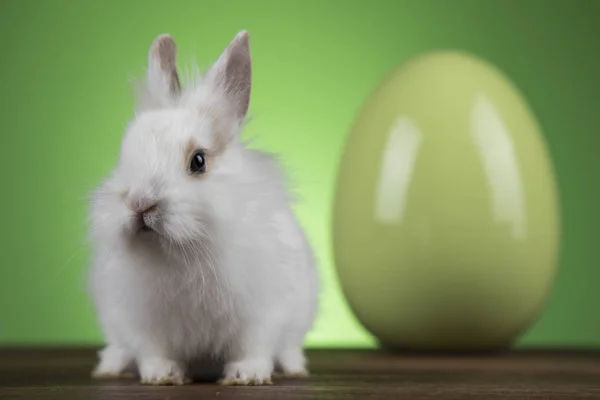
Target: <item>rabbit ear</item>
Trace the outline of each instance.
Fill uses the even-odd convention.
[[[205,81],[222,91],[226,99],[231,105],[239,118],[244,119],[249,108],[251,89],[251,57],[249,45],[249,35],[247,31],[242,31],[237,34],[224,51],[219,58],[209,70],[205,76]]]
[[[149,93],[154,99],[160,103],[170,102],[179,96],[181,89],[180,83],[176,67],[176,59],[177,47],[172,37],[167,34],[160,34],[154,41],[151,46],[148,56],[147,81],[147,89]]]

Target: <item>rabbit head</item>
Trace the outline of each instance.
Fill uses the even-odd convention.
[[[161,35],[155,39],[149,51],[147,71],[135,116],[126,129],[121,145],[118,163],[112,174],[96,191],[93,202],[93,233],[107,238],[152,238],[160,241],[180,243],[195,240],[207,234],[207,229],[219,207],[235,198],[236,185],[241,184],[244,175],[243,148],[239,136],[249,107],[251,86],[251,61],[248,32],[242,31],[234,38],[211,68],[189,88],[182,88],[176,69],[176,45],[171,36]]]

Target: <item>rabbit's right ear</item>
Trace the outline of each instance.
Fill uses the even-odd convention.
[[[177,50],[176,44],[171,36],[167,34],[161,34],[152,43],[148,56],[148,62],[146,82],[148,94],[153,98],[154,102],[163,105],[169,104],[179,96],[181,89],[179,78],[177,72],[176,60]]]

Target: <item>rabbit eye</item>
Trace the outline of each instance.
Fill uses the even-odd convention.
[[[190,172],[196,174],[205,172],[206,166],[205,157],[204,153],[199,151],[194,154],[191,160],[190,167]]]

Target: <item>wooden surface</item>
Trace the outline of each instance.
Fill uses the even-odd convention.
[[[90,349],[52,350],[0,350],[0,400],[15,399],[168,399],[173,400],[196,399],[259,399],[263,400],[344,399],[471,399],[475,400],[496,399],[600,399],[600,352],[519,352],[497,355],[456,356],[394,355],[373,351],[309,351],[312,376],[304,380],[276,380],[272,387],[224,387],[211,383],[201,383],[179,387],[155,387],[141,386],[136,380],[110,381],[96,381],[90,378],[90,372],[95,362],[95,351]]]

